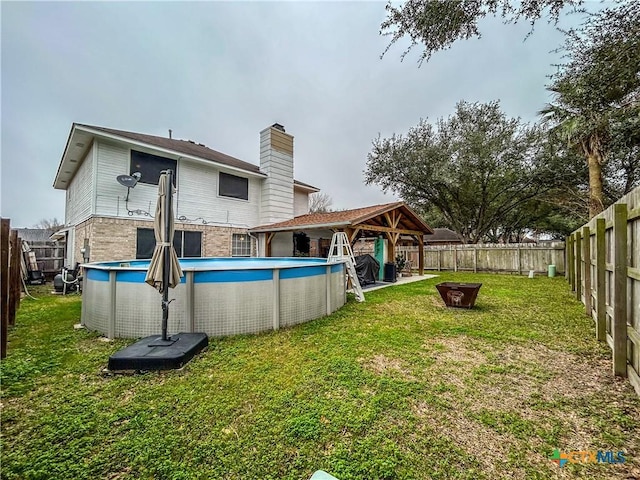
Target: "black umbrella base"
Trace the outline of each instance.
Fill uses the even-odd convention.
[[[146,337],[110,356],[108,363],[108,370],[114,371],[121,370],[167,370],[181,368],[198,353],[208,345],[208,336],[203,333],[179,333],[170,336],[170,342],[163,342],[160,334]]]

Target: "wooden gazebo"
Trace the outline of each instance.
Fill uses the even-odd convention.
[[[423,235],[433,234],[433,230],[409,207],[403,202],[396,202],[388,204],[377,205],[355,209],[323,213],[313,213],[302,215],[286,221],[256,227],[249,230],[253,234],[264,234],[266,247],[265,256],[271,256],[271,241],[278,232],[308,231],[321,229],[330,230],[334,232],[342,231],[346,233],[349,240],[352,245],[359,239],[363,237],[377,237],[383,234],[388,241],[388,261],[394,261],[396,245],[401,236],[413,238],[419,246],[419,274],[423,273],[424,266]]]

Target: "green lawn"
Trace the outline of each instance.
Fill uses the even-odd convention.
[[[365,303],[350,302],[336,314],[294,328],[258,335],[216,339],[181,371],[113,376],[102,374],[109,356],[129,341],[104,342],[92,333],[72,328],[80,320],[79,296],[57,297],[41,293],[38,301],[24,299],[10,336],[9,355],[2,363],[2,478],[39,479],[152,478],[167,479],[308,479],[316,469],[323,469],[342,480],[355,479],[640,478],[640,402],[629,383],[612,377],[609,350],[595,340],[592,324],[562,278],[528,278],[505,275],[444,273],[438,278],[370,292]],[[484,283],[473,311],[445,309],[433,285],[448,280]],[[626,452],[626,463],[569,465],[561,469],[548,458],[555,450],[607,450]]]

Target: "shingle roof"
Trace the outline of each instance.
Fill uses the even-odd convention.
[[[365,222],[367,220],[395,209],[400,208],[404,209],[407,215],[411,216],[418,228],[431,232],[430,227],[410,209],[406,205],[404,202],[394,202],[392,203],[376,205],[347,210],[322,213],[311,213],[295,217],[292,219],[272,224],[255,227],[250,231],[257,232],[280,231],[309,228],[317,228],[325,226],[332,226],[336,227],[354,225]]]
[[[45,242],[49,241],[53,230],[48,229],[36,228],[17,228],[18,237],[25,241],[30,242]]]
[[[175,139],[125,131],[90,125],[78,124],[78,126],[87,128],[145,143],[162,148],[209,160],[256,173],[260,172],[259,166],[246,162],[209,148],[202,144],[186,140]]]
[[[454,231],[450,229],[446,228],[434,228],[434,234],[425,239],[428,243],[447,242],[451,242],[462,243],[460,236]]]
[[[175,139],[108,128],[83,124],[76,124],[77,126],[102,132],[140,142],[192,156],[204,159],[250,172],[255,173],[261,173],[259,166],[236,158],[212,149],[202,144],[187,140]],[[318,191],[318,188],[294,179],[294,184],[309,189]]]

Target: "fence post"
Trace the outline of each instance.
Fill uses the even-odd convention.
[[[1,337],[0,342],[0,357],[5,359],[7,351],[8,319],[8,277],[9,245],[10,219],[0,219],[0,333]]]
[[[615,204],[613,212],[613,230],[612,235],[614,272],[613,273],[613,316],[611,320],[611,329],[613,340],[613,370],[615,375],[625,377],[627,376],[627,204]]]
[[[454,256],[453,260],[454,266],[454,272],[457,272],[458,270],[458,266],[457,259],[458,261],[457,252],[457,246],[454,245]]]
[[[606,293],[605,288],[606,284],[605,280],[606,272],[606,245],[605,241],[606,229],[606,222],[604,218],[598,218],[596,221],[596,337],[598,341],[606,341]]]
[[[590,317],[592,314],[591,279],[591,260],[590,237],[590,229],[587,225],[582,228],[583,256],[585,264],[584,273],[584,290],[586,314]]]
[[[440,271],[441,271],[441,254],[443,252],[439,249],[436,250],[437,258],[437,270]]]
[[[15,325],[15,321],[17,306],[17,298],[19,298],[20,292],[17,287],[20,276],[19,266],[18,235],[16,230],[10,231],[9,244],[9,260],[8,265],[9,269],[8,276],[9,274],[8,285],[9,292],[8,303],[8,322],[10,326]]]
[[[565,278],[569,283],[570,281],[570,270],[568,265],[568,261],[570,256],[569,254],[570,242],[569,243],[570,237],[565,237],[564,261],[565,273]]]
[[[581,234],[578,230],[575,234],[575,281],[576,287],[575,291],[577,300],[581,302],[582,288],[582,266],[581,249],[582,245],[581,238]]]
[[[574,245],[575,241],[574,238],[574,234],[571,234],[568,239],[568,255],[567,264],[569,272],[569,281],[572,291],[575,291],[575,266],[574,249]]]
[[[23,242],[22,238],[18,236],[17,239],[17,252],[16,257],[18,276],[16,280],[16,289],[17,293],[16,306],[17,310],[20,306],[21,302],[21,298],[23,277],[22,262],[23,264]]]
[[[473,254],[473,267],[474,273],[477,273],[477,268],[478,252],[477,245],[474,245]]]

